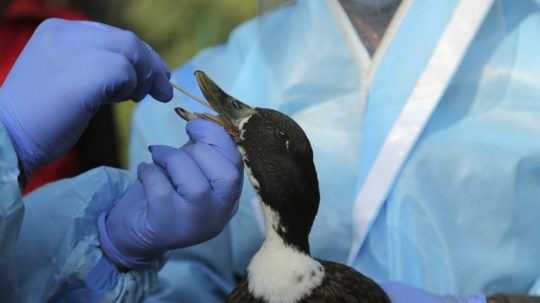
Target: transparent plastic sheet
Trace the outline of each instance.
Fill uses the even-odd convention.
[[[358,257],[356,266],[367,268],[378,268],[372,264],[381,264],[388,273],[387,279],[403,281],[440,293],[460,293],[506,291],[527,293],[540,271],[535,261],[540,253],[533,226],[540,210],[535,197],[539,193],[537,173],[539,145],[533,139],[539,135],[538,124],[533,122],[539,115],[537,101],[540,96],[540,83],[529,78],[540,69],[538,58],[532,54],[539,51],[538,44],[528,40],[536,35],[539,13],[537,4],[533,2],[496,1],[466,54],[431,119],[400,173]],[[377,153],[377,148],[385,138],[385,130],[393,123],[382,124],[375,122],[387,119],[393,109],[379,105],[379,112],[373,114],[364,128],[365,134],[374,134],[363,143],[373,157]],[[397,58],[407,53],[407,44],[397,45],[394,56],[389,49],[388,59]],[[374,92],[368,100],[393,101],[394,94],[386,94],[386,99]],[[382,67],[379,71],[389,83],[396,83],[395,78]],[[380,91],[395,89],[393,84],[371,88]],[[416,22],[420,22],[421,10],[411,7],[409,14],[417,12]],[[362,171],[367,173],[370,161],[365,159]],[[399,67],[402,74],[409,68],[406,62]],[[410,36],[423,37],[411,28]]]
[[[56,297],[67,300],[77,296],[77,290],[81,293],[101,294],[100,302],[140,302],[154,287],[158,270],[161,265],[157,262],[147,269],[120,273],[109,280],[111,284],[100,291],[84,284],[84,280],[103,256],[99,244],[97,228],[97,217],[106,210],[120,197],[132,180],[124,171],[105,167],[101,167],[75,177],[52,183],[33,192],[24,198],[25,208],[24,218],[16,244],[16,250],[6,270],[12,270],[2,275],[2,283],[13,288],[1,287],[0,296],[6,302],[46,302]]]
[[[16,264],[11,260],[16,251],[16,245],[25,213],[25,209],[20,192],[18,180],[19,172],[17,156],[8,133],[5,129],[3,125],[0,125],[0,192],[2,199],[0,202],[0,265],[3,271],[0,277],[0,297],[7,299],[12,299],[11,295],[12,290],[18,287],[17,279],[19,278]]]
[[[402,1],[400,0],[336,0],[347,15],[350,22],[354,28],[357,34],[368,51],[370,55],[374,54],[376,50],[380,45],[384,35],[395,13]],[[258,0],[258,4],[259,16],[258,21],[260,24],[261,31],[264,31],[264,27],[269,25],[267,15],[272,13],[272,11],[295,5],[297,1],[293,0]],[[270,46],[269,51],[273,51],[273,48],[266,41],[258,41],[261,45],[263,49]],[[262,34],[266,38],[268,38]]]

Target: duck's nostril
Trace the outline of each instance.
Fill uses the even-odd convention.
[[[232,102],[233,107],[238,110],[240,110],[242,107],[239,103],[238,101],[234,100]]]

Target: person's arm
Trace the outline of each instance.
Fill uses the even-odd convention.
[[[137,101],[149,94],[161,101],[169,101],[172,97],[172,87],[168,80],[170,74],[167,67],[153,49],[131,32],[98,23],[86,21],[69,21],[58,19],[49,19],[40,24],[23,50],[7,76],[3,85],[0,89],[0,121],[8,132],[25,173],[29,174],[38,167],[62,155],[76,143],[90,120],[102,104],[122,101],[130,99]]]
[[[0,90],[0,121],[5,131],[4,141],[10,140],[11,153],[0,154],[0,160],[6,160],[3,180],[2,199],[4,206],[2,226],[9,226],[2,234],[4,270],[2,276],[2,298],[12,295],[19,301],[44,301],[60,290],[73,289],[65,286],[80,284],[90,290],[105,289],[105,296],[133,301],[147,293],[142,290],[154,280],[160,257],[156,255],[145,264],[145,268],[120,272],[116,262],[112,268],[110,249],[106,258],[102,253],[102,244],[97,235],[97,218],[125,196],[127,176],[123,173],[108,169],[97,170],[75,179],[63,181],[46,187],[27,198],[28,206],[20,235],[18,233],[22,218],[22,205],[17,179],[21,173],[18,168],[20,163],[25,175],[31,174],[34,169],[61,155],[75,143],[88,122],[101,104],[129,99],[138,101],[148,94],[161,101],[172,99],[172,87],[168,81],[169,73],[166,66],[156,53],[133,33],[99,23],[48,19],[40,25],[17,60]],[[149,173],[143,173],[142,179],[147,180]],[[18,244],[14,253],[12,246]]]
[[[124,171],[110,168],[98,168],[76,177],[59,181],[45,186],[33,192],[25,198],[26,210],[14,255],[10,262],[16,268],[17,288],[1,293],[0,297],[5,298],[8,294],[13,300],[6,302],[140,302],[148,295],[154,286],[158,271],[164,260],[156,260],[144,269],[122,272],[103,254],[99,241],[97,221],[101,214],[111,209],[117,200],[121,198],[132,183],[134,178]],[[2,279],[6,280],[3,272]]]
[[[158,145],[152,148],[153,163],[141,165],[136,179],[131,178],[126,172],[109,168],[100,168],[77,177],[51,184],[32,193],[25,202],[28,206],[17,248],[15,262],[21,283],[16,297],[18,302],[50,301],[55,302],[140,302],[154,289],[158,270],[165,259],[164,254],[167,250],[197,244],[217,235],[236,211],[238,196],[241,188],[242,172],[241,161],[232,141],[221,126],[207,121],[197,120],[191,122],[187,128],[191,141],[180,149]]]
[[[122,273],[103,257],[97,237],[97,225],[92,223],[103,210],[112,207],[112,203],[121,196],[132,179],[126,173],[111,169],[97,169],[77,178],[65,180],[46,186],[25,198],[26,207],[24,206],[18,182],[19,173],[17,156],[9,135],[1,123],[0,125],[0,265],[3,270],[0,276],[0,297],[6,302],[44,302],[50,299],[51,302],[111,302],[124,300],[131,302],[141,301],[149,292],[153,286],[161,263],[156,262],[152,269]]]

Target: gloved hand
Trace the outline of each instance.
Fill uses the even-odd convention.
[[[187,130],[190,141],[180,149],[164,146],[154,146],[150,148],[154,164],[141,164],[138,168],[138,179],[115,205],[108,214],[103,214],[98,221],[101,245],[106,255],[116,264],[128,268],[135,268],[148,264],[168,250],[194,245],[216,236],[225,226],[237,209],[237,203],[241,190],[243,177],[242,162],[235,144],[221,126],[205,120],[195,120],[188,123]]]
[[[443,297],[430,294],[422,290],[399,283],[395,282],[387,282],[380,285],[385,291],[390,298],[392,303],[412,303],[410,302],[419,303],[487,303],[484,295],[476,295],[465,298],[461,298],[450,296],[445,296]]]
[[[166,65],[150,47],[130,32],[95,22],[48,19],[38,27],[17,60],[0,90],[0,120],[9,132],[20,160],[28,174],[39,166],[60,156],[72,147],[79,138],[89,121],[102,103],[131,99],[139,100],[149,93],[158,100],[165,101],[172,99],[172,88],[168,81],[170,74]]]

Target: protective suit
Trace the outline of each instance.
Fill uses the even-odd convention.
[[[18,181],[19,171],[17,157],[4,127],[0,125],[0,195],[2,199],[0,203],[0,261],[3,271],[0,285],[0,297],[3,302],[45,302],[49,299],[53,302],[133,302],[140,301],[149,291],[154,284],[160,263],[156,262],[155,266],[143,270],[120,273],[103,257],[97,237],[97,216],[112,205],[122,194],[132,179],[126,172],[108,168],[96,169],[78,177],[61,181],[48,185],[26,197],[23,204]]]
[[[357,31],[350,13],[339,1],[304,1],[281,6],[237,28],[226,44],[204,50],[175,72],[173,80],[200,95],[193,78],[193,70],[202,69],[230,94],[253,106],[274,108],[290,115],[304,128],[312,143],[320,182],[321,204],[310,236],[311,252],[315,257],[347,263],[378,281],[401,281],[436,294],[467,295],[477,293],[540,293],[540,265],[537,261],[540,252],[535,225],[540,215],[540,140],[539,108],[540,84],[536,76],[540,68],[539,45],[540,2],[531,0],[461,1],[403,1],[393,16],[378,47],[371,48]],[[264,226],[252,186],[244,186],[238,213],[220,236],[199,246],[172,252],[169,261],[159,274],[160,287],[148,302],[220,302],[244,273],[248,262],[261,243]],[[177,145],[185,140],[181,131],[183,123],[172,110],[178,101],[159,107],[148,99],[139,105],[134,116],[130,152],[131,166],[148,159],[146,147],[152,144]],[[187,98],[180,101],[191,110],[204,110]],[[371,187],[377,189],[374,199],[365,194]]]

